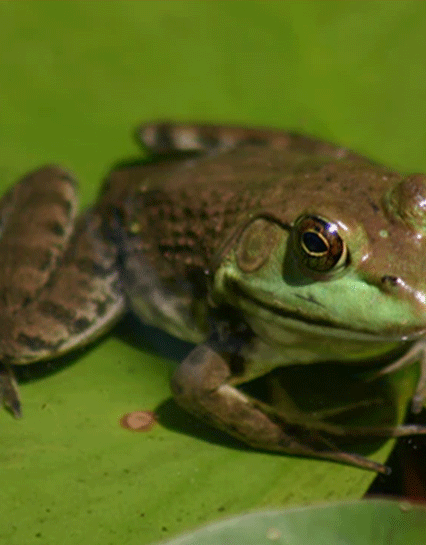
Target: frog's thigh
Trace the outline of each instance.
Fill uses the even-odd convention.
[[[80,217],[75,234],[66,251],[61,264],[34,299],[14,313],[5,313],[0,316],[0,349],[4,365],[0,373],[0,401],[16,415],[20,417],[20,403],[17,385],[9,364],[20,365],[57,357],[76,348],[87,344],[111,327],[125,310],[125,302],[115,265],[115,248],[101,238],[99,231],[101,219],[90,214]]]
[[[14,315],[9,326],[9,341],[4,350],[10,362],[16,364],[23,364],[44,359],[51,359],[90,342],[112,326],[125,310],[125,302],[115,264],[116,260],[116,249],[112,244],[102,239],[100,232],[101,218],[96,215],[89,213],[79,218],[74,235],[57,270],[35,299]]]

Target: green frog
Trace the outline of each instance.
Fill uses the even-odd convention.
[[[421,272],[426,269],[426,175],[403,176],[341,147],[300,135],[271,130],[159,123],[142,127],[137,135],[152,154],[153,162],[119,167],[110,174],[94,207],[77,217],[76,182],[60,167],[48,166],[28,175],[5,195],[1,203],[0,346],[3,368],[0,378],[0,392],[7,407],[19,417],[21,408],[12,366],[56,357],[91,341],[110,328],[129,308],[145,322],[196,345],[175,372],[170,386],[177,403],[206,422],[258,449],[329,459],[385,473],[385,466],[335,446],[334,439],[426,434],[426,427],[415,425],[365,427],[333,424],[311,414],[284,410],[256,398],[236,387],[281,367],[329,362],[346,366],[380,367],[379,376],[411,363],[420,362],[420,376],[411,409],[420,413],[426,388],[426,283]]]

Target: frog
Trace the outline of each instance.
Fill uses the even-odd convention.
[[[380,377],[417,362],[421,370],[410,409],[419,414],[426,392],[426,285],[422,273],[426,264],[426,176],[422,174],[403,175],[340,146],[297,133],[278,130],[162,122],[144,125],[136,132],[140,143],[151,153],[151,161],[117,165],[107,177],[96,203],[87,212],[77,215],[76,181],[58,166],[46,166],[30,174],[10,190],[0,204],[0,255],[5,266],[0,274],[2,289],[0,321],[0,351],[3,368],[0,387],[4,403],[18,417],[21,403],[12,367],[57,357],[92,341],[107,331],[129,310],[145,323],[194,345],[170,380],[175,401],[189,413],[255,449],[334,461],[383,473],[389,472],[385,465],[335,446],[338,438],[362,439],[426,434],[425,425],[355,426],[331,423],[312,414],[282,409],[246,393],[243,385],[288,366],[306,366],[325,362],[350,368],[361,364]]]

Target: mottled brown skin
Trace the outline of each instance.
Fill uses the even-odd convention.
[[[286,149],[269,149],[263,141],[257,144],[235,149],[223,156],[208,156],[204,158],[182,160],[163,164],[151,164],[121,169],[113,172],[106,183],[107,190],[100,200],[99,207],[115,206],[123,213],[123,223],[129,233],[137,223],[139,232],[144,234],[140,241],[140,248],[164,280],[175,276],[177,272],[186,277],[188,267],[198,267],[211,270],[226,241],[230,244],[253,216],[263,214],[285,224],[290,223],[285,211],[291,210],[291,219],[294,215],[294,206],[288,195],[294,194],[294,202],[311,200],[316,187],[322,192],[324,182],[329,177],[330,192],[340,191],[344,201],[348,187],[341,188],[334,162],[329,166],[330,172],[320,171],[317,177],[304,180],[302,186],[292,178],[286,184],[286,177],[294,175],[294,146],[290,146],[292,155],[287,155]],[[300,176],[304,176],[303,167],[312,176],[312,160],[301,153]],[[358,186],[355,175],[348,174],[348,185]],[[273,169],[265,175],[265,162],[273,164]]]
[[[4,196],[0,204],[2,212],[2,236],[0,240],[0,253],[2,257],[2,266],[0,270],[0,304],[4,306],[0,315],[4,316],[5,307],[13,312],[21,308],[28,299],[33,299],[37,293],[48,281],[52,272],[56,269],[58,260],[68,243],[73,230],[77,212],[76,183],[62,169],[51,167],[49,174],[49,187],[46,192],[46,178],[42,170],[36,172],[27,176]],[[19,214],[15,212],[18,208]]]
[[[376,259],[360,265],[360,270],[369,278],[377,277],[377,271],[385,271],[377,280],[385,282],[386,270],[394,277],[402,277],[407,284],[415,285],[419,270],[426,270],[426,253],[419,253],[417,234],[407,223],[397,218],[389,223],[381,212],[384,195],[397,183],[404,180],[403,176],[383,167],[369,163],[361,157],[334,151],[343,160],[307,156],[300,148],[300,162],[295,170],[295,145],[282,149],[269,148],[261,143],[237,148],[225,154],[167,164],[167,168],[160,168],[155,164],[125,168],[112,173],[107,184],[119,192],[109,191],[100,199],[100,207],[114,206],[120,209],[126,231],[136,230],[144,236],[139,237],[138,246],[163,280],[168,281],[179,275],[188,279],[188,270],[196,268],[213,274],[221,257],[234,242],[254,216],[263,216],[289,228],[297,216],[311,208],[315,212],[316,202],[332,217],[336,216],[349,226],[358,224],[360,217],[368,239],[375,247]],[[426,192],[423,178],[415,188],[416,196]],[[389,233],[387,238],[378,237],[378,232],[383,229]],[[388,262],[389,256],[396,254],[402,258]],[[265,163],[274,166],[265,172]],[[416,263],[412,262],[412,255],[416,255]],[[319,144],[321,153],[325,144]],[[327,192],[331,196],[327,204]]]

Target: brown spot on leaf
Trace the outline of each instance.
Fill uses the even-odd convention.
[[[130,413],[125,414],[120,420],[120,424],[123,428],[132,430],[137,431],[147,431],[151,430],[154,425],[157,421],[156,416],[152,411],[135,411]]]

